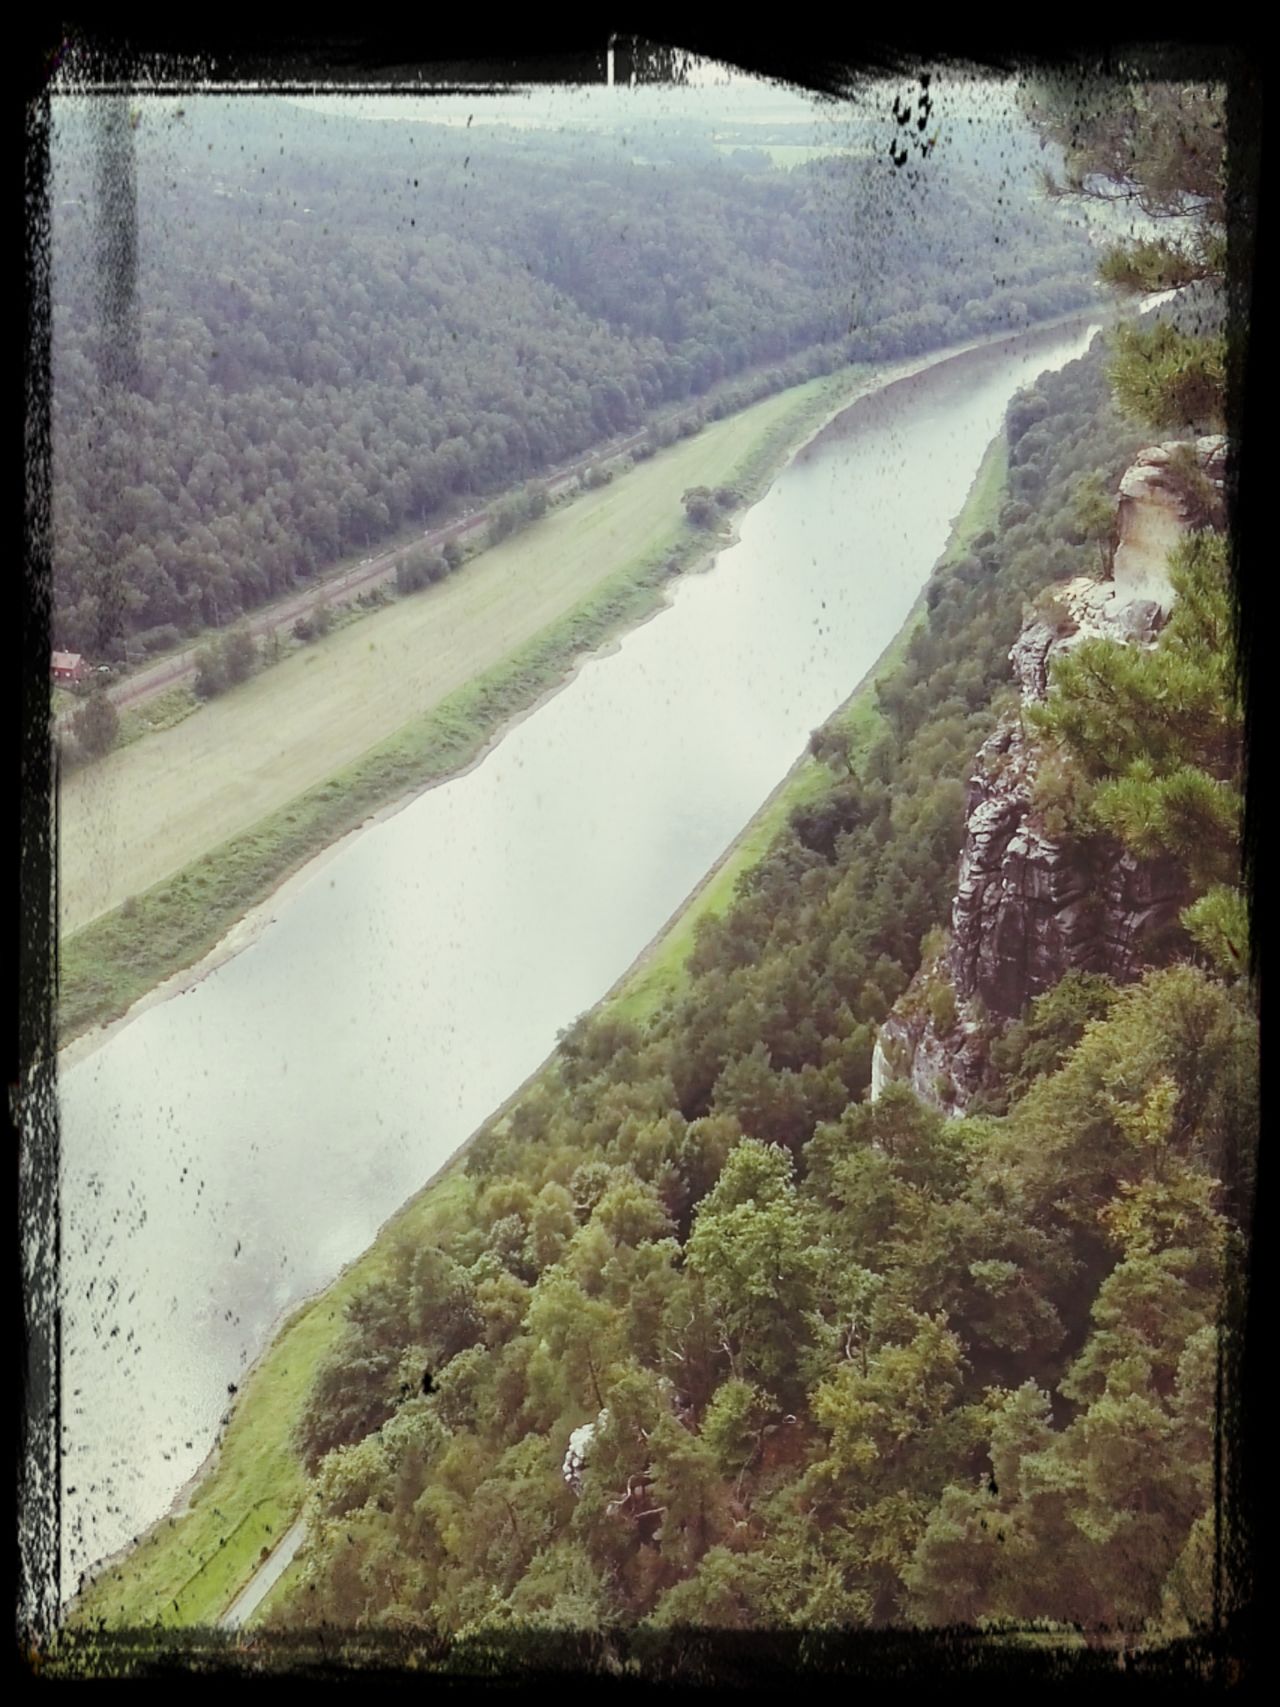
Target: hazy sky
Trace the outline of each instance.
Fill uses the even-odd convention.
[[[452,97],[431,96],[390,98],[354,90],[352,94],[297,97],[313,108],[375,118],[419,119],[424,122],[575,125],[608,123],[615,115],[624,122],[697,112],[728,121],[783,124],[848,122],[862,107],[869,117],[886,115],[895,96],[913,100],[920,90],[909,78],[892,79],[850,101],[836,101],[747,74],[723,64],[689,55],[685,86],[525,85],[512,85],[510,93]],[[933,72],[931,91],[934,123],[1014,122],[1015,83],[984,78],[980,81],[944,68]],[[189,102],[201,93],[190,88],[170,96],[147,96],[144,84],[135,89],[134,102]],[[71,77],[63,80],[66,95],[84,94],[92,87]],[[226,86],[213,85],[208,94],[227,93]]]

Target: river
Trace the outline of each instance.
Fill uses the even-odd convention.
[[[63,1589],[161,1516],[210,1451],[233,1384],[264,1347],[281,1315],[326,1284],[372,1241],[381,1225],[548,1055],[557,1033],[609,989],[708,870],[899,629],[935,561],[1014,391],[1085,351],[1096,327],[1047,330],[949,362],[861,401],[783,470],[710,571],[675,583],[671,603],[511,729],[479,765],[344,841],[280,893],[265,925],[184,992],[146,1006],[73,1057],[60,1074],[62,1247]]]

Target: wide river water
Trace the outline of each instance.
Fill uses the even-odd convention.
[[[710,571],[675,583],[671,605],[580,671],[471,769],[348,839],[282,892],[266,926],[184,993],[144,1007],[61,1072],[63,1588],[161,1516],[210,1451],[233,1384],[265,1346],[282,1314],[324,1285],[371,1243],[381,1225],[548,1055],[559,1031],[612,986],[705,874],[898,631],[940,552],[1014,391],[1083,353],[1097,328],[1075,324],[969,354],[858,402],[782,471]]]

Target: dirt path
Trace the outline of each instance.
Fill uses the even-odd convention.
[[[153,732],[62,778],[59,836],[61,930],[68,935],[224,842],[335,773],[507,657],[575,608],[628,565],[674,544],[684,520],[679,494],[687,485],[723,483],[762,434],[796,408],[794,397],[782,392],[691,437],[474,558],[461,572],[296,651],[170,728]]]
[[[235,1628],[244,1624],[252,1615],[292,1561],[306,1536],[305,1518],[299,1518],[286,1533],[266,1560],[262,1561],[249,1581],[237,1596],[219,1622],[221,1628]]]
[[[462,539],[485,526],[491,518],[491,508],[465,515],[446,525],[424,532],[421,537],[377,553],[354,567],[261,608],[244,623],[255,639],[288,628],[300,617],[311,613],[323,599],[335,605],[350,603],[359,593],[389,581],[406,553],[423,545],[439,551],[450,541]],[[171,687],[194,677],[198,648],[207,642],[207,635],[181,652],[130,673],[107,691],[118,709],[139,705]],[[639,432],[605,446],[540,479],[551,497],[558,496],[593,463],[613,461],[638,447],[645,433]]]

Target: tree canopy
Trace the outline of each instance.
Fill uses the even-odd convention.
[[[755,169],[675,138],[654,161],[570,135],[491,133],[482,142],[446,127],[321,117],[281,100],[242,98],[231,123],[218,101],[193,102],[179,131],[135,133],[138,221],[138,357],[130,384],[122,384],[95,289],[93,135],[71,105],[59,113],[53,153],[52,297],[55,644],[96,656],[113,656],[125,636],[222,626],[349,556],[445,519],[475,499],[523,488],[521,521],[539,501],[536,482],[609,440],[713,394],[725,409],[857,359],[891,359],[1086,303],[1091,290],[1083,240],[1046,210],[1020,206],[998,222],[983,184],[959,169],[937,174],[928,191],[889,200],[849,247],[836,221],[848,183],[820,160],[793,172]]]

